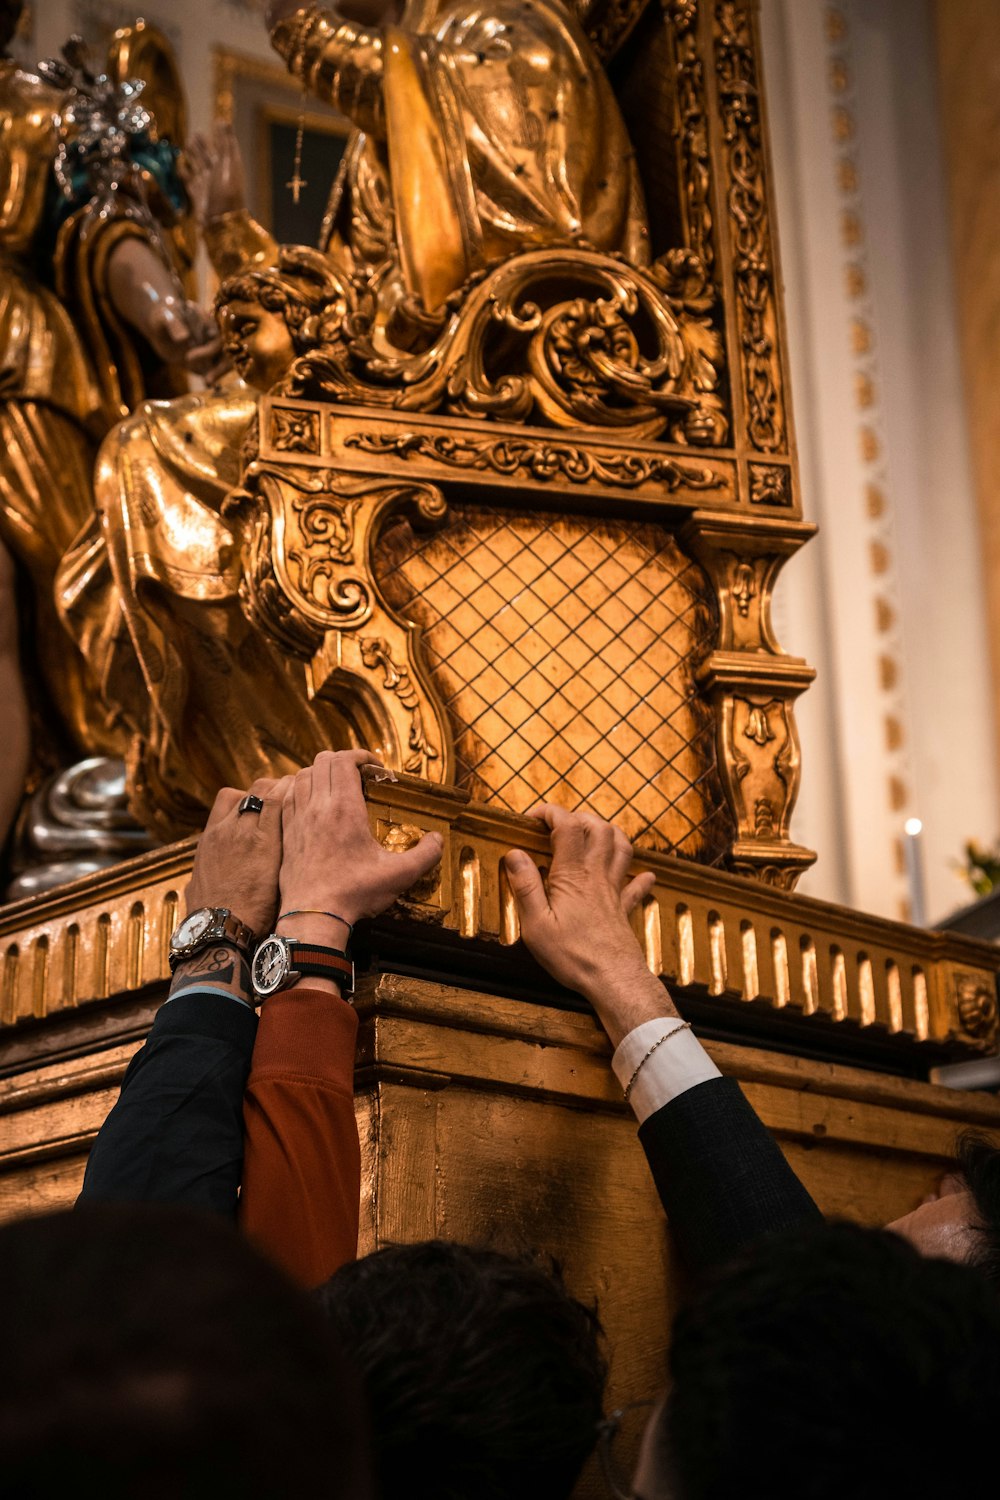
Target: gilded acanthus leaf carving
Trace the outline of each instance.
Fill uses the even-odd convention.
[[[724,0],[715,7],[716,39],[716,68],[729,170],[727,200],[733,238],[735,280],[741,342],[743,380],[748,435],[754,447],[763,452],[781,451],[785,438],[775,336],[774,284],[763,170],[763,152],[759,94],[750,8],[743,0]]]
[[[428,778],[428,762],[439,759],[439,751],[425,732],[420,699],[414,688],[408,668],[397,664],[393,659],[389,643],[383,638],[360,638],[359,643],[362,661],[370,670],[380,670],[383,674],[382,685],[384,690],[395,694],[410,717],[410,726],[407,738],[407,755],[402,768],[406,773]]]
[[[763,746],[777,737],[770,725],[765,708],[757,706],[750,709],[743,732],[745,737],[759,746]]]
[[[669,0],[664,9],[674,33],[677,109],[679,124],[679,141],[683,164],[683,187],[682,210],[685,217],[688,244],[710,275],[714,264],[713,221],[710,196],[711,175],[705,95],[704,67],[699,50],[697,33],[698,11],[696,0]]]
[[[742,617],[748,618],[752,601],[757,595],[757,588],[754,568],[745,561],[741,561],[736,564],[732,588],[732,596],[736,604],[738,612]]]
[[[645,269],[581,248],[524,254],[472,279],[446,305],[431,343],[421,342],[414,352],[386,351],[377,336],[375,300],[354,288],[350,312],[320,347],[297,360],[284,387],[289,396],[558,427],[605,427],[649,439],[664,435],[677,443],[709,445],[724,443],[728,429],[718,388],[723,361],[722,343],[710,317],[715,295],[700,259],[689,250],[670,251]]]

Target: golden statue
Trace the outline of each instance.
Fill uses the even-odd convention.
[[[69,559],[58,577],[64,618],[88,646],[88,658],[130,732],[131,803],[141,822],[167,836],[198,827],[220,784],[247,785],[259,775],[286,773],[312,761],[322,748],[345,746],[357,738],[332,704],[309,704],[297,665],[252,626],[240,597],[245,588],[238,542],[223,513],[227,494],[238,486],[256,409],[256,390],[271,390],[297,356],[312,347],[325,316],[340,316],[339,285],[325,257],[301,246],[280,250],[276,264],[261,266],[224,284],[216,303],[228,353],[249,387],[144,404],[112,434],[101,450],[94,480],[102,524],[91,527],[88,547]],[[128,634],[89,631],[110,596],[118,601]]]
[[[726,430],[717,384],[720,346],[706,314],[711,297],[701,265],[687,251],[652,258],[641,186],[622,116],[595,51],[569,9],[555,0],[528,7],[498,0],[486,12],[451,3],[432,17],[414,7],[401,22],[368,28],[316,7],[273,6],[272,41],[304,84],[345,112],[358,127],[332,193],[320,255],[278,247],[221,181],[204,196],[205,239],[218,274],[237,279],[222,289],[222,325],[233,360],[263,393],[562,427],[601,426],[633,439],[668,434],[679,445],[712,443]],[[103,526],[59,574],[62,613],[129,731],[133,810],[149,826],[172,835],[197,826],[218,785],[291,769],[326,744],[371,743],[401,768],[445,782],[457,775],[452,728],[419,654],[412,613],[382,597],[371,576],[383,532],[409,517],[419,529],[441,524],[448,508],[435,485],[376,482],[369,459],[300,475],[293,496],[263,460],[255,399],[230,391],[143,406],[110,436],[100,455],[96,480]],[[669,486],[702,484],[707,470],[658,459],[654,470]],[[231,142],[223,134],[207,174],[238,179]],[[128,621],[128,639],[106,632],[110,582]],[[371,431],[358,443],[378,455],[386,437]],[[544,462],[580,466],[569,449]]]
[[[39,76],[22,71],[6,55],[0,61],[0,333],[0,545],[4,552],[0,604],[9,686],[3,786],[0,790],[0,835],[5,834],[21,794],[28,760],[28,710],[13,647],[18,628],[10,556],[30,579],[22,658],[32,698],[40,683],[49,703],[36,705],[34,729],[53,743],[34,745],[36,764],[119,749],[123,744],[114,701],[102,702],[82,655],[74,651],[59,621],[53,589],[56,573],[94,518],[92,476],[97,447],[104,435],[149,393],[169,396],[186,388],[186,369],[207,369],[219,358],[215,330],[189,299],[183,285],[193,250],[183,191],[174,169],[174,151],[140,101],[144,71],[156,71],[160,85],[180,90],[166,43],[154,29],[140,26],[117,33],[106,72],[94,81],[80,43],[67,48],[67,63],[47,64]],[[114,129],[135,144],[128,163],[132,179],[115,190],[97,178],[114,160],[100,154]],[[0,4],[0,48],[9,45],[21,13],[21,0]],[[99,626],[105,634],[122,628],[114,601]]]
[[[532,247],[576,245],[623,255],[633,265],[649,262],[649,238],[642,189],[621,113],[593,47],[562,0],[493,0],[479,8],[460,0],[440,5],[411,3],[397,25],[394,0],[372,7],[380,25],[368,27],[313,6],[271,5],[272,43],[306,87],[350,118],[360,132],[348,148],[343,188],[332,205],[326,228],[331,252],[357,269],[395,260],[396,294],[415,296],[432,313],[475,272]]]

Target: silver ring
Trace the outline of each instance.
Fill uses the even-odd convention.
[[[261,798],[251,794],[247,794],[239,804],[237,811],[238,818],[246,813],[261,814],[264,804]]]

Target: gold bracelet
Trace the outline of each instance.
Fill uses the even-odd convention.
[[[685,1021],[662,1035],[649,1049],[639,1062],[624,1090],[624,1100],[628,1101],[634,1085],[641,1069],[656,1050],[665,1042],[683,1030],[691,1028],[691,1023]]]
[[[353,925],[340,915],[325,910],[305,908],[291,910],[281,913],[275,920],[275,926],[286,918],[301,915],[318,915],[330,918],[344,925],[348,930],[349,938],[353,931]]]

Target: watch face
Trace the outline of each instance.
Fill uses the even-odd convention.
[[[175,950],[185,950],[200,940],[210,929],[214,925],[216,914],[214,909],[202,908],[196,910],[184,919],[175,930],[171,939],[171,948]]]
[[[255,991],[262,995],[269,995],[282,987],[290,970],[290,956],[284,941],[277,937],[269,937],[258,947],[252,965],[252,980]]]

